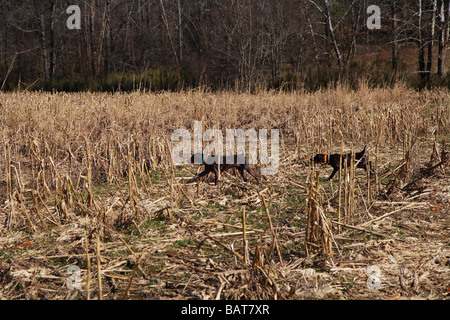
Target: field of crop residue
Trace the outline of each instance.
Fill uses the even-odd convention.
[[[450,132],[450,92],[442,90],[416,92],[402,87],[370,89],[363,85],[356,92],[343,87],[310,93],[263,92],[256,94],[193,92],[152,94],[140,93],[40,93],[30,92],[0,93],[0,299],[352,299],[448,299],[450,292],[450,179],[449,154]],[[211,175],[196,183],[186,182],[201,169],[196,164],[173,165],[171,154],[175,144],[170,138],[175,129],[193,130],[193,121],[201,121],[204,130],[211,129],[280,129],[279,171],[258,184],[250,176],[248,183],[232,170],[221,173],[221,182],[216,186]],[[327,181],[332,169],[329,165],[311,164],[311,158],[317,153],[359,152],[365,145],[373,169],[368,172],[351,166]]]

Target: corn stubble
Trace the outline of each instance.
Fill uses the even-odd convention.
[[[218,289],[204,282],[197,275],[187,282],[179,297],[186,293],[187,285],[199,298],[210,299],[276,299],[305,298],[298,288],[312,288],[313,275],[308,275],[307,260],[312,256],[334,257],[341,254],[339,239],[357,231],[377,238],[381,234],[369,228],[371,221],[375,221],[381,198],[393,201],[403,186],[412,179],[421,159],[421,141],[432,141],[435,161],[441,160],[437,147],[450,133],[450,100],[448,91],[427,91],[418,93],[402,87],[370,89],[363,84],[357,92],[343,86],[313,93],[261,92],[257,95],[197,91],[155,94],[135,93],[103,93],[55,94],[26,92],[0,93],[0,138],[2,142],[0,161],[0,221],[3,234],[25,229],[30,234],[79,222],[82,227],[80,250],[87,259],[88,272],[84,275],[87,291],[83,298],[92,298],[91,290],[97,290],[97,297],[106,299],[116,296],[102,287],[102,277],[107,277],[108,248],[103,249],[100,257],[99,242],[119,245],[124,226],[130,226],[141,237],[152,238],[144,227],[153,221],[165,221],[188,231],[199,243],[194,250],[181,250],[185,256],[173,255],[168,244],[180,241],[178,232],[162,234],[154,252],[167,252],[166,266],[177,265],[216,280]],[[172,164],[170,138],[173,130],[183,128],[193,130],[193,120],[202,121],[204,129],[217,128],[223,132],[228,128],[281,129],[280,172],[262,185],[244,184],[227,173],[221,173],[221,180],[229,182],[216,188],[207,183],[184,185],[180,175],[188,179],[193,172],[186,173]],[[331,183],[323,181],[329,170],[311,166],[310,159],[316,152],[336,153],[356,151],[367,144],[374,170],[364,175],[355,170],[355,166],[345,167]],[[110,274],[108,280],[123,279],[121,297],[140,298],[146,290],[154,294],[163,287],[154,284],[138,293],[133,282],[145,281],[145,257],[152,246],[136,244],[140,259],[131,267],[132,277],[125,278]],[[196,221],[192,215],[209,209],[211,203],[227,203],[227,210],[236,216],[235,224],[226,227],[241,231],[215,235],[213,227],[228,224],[208,216]],[[288,209],[297,213],[302,228],[284,227],[280,215]],[[295,207],[288,203],[284,193],[294,186],[306,201]],[[266,227],[252,225],[252,215],[258,215]],[[304,282],[290,279],[288,273],[302,274]],[[293,257],[289,255],[292,242],[299,246]],[[222,264],[215,259],[226,255],[233,257]],[[163,284],[168,288],[178,287],[166,279]],[[410,201],[403,204],[407,210],[416,203]],[[205,259],[206,263],[193,262],[195,257]],[[444,161],[436,170],[446,170]],[[92,258],[99,272],[90,266]],[[98,286],[90,280],[97,276]],[[294,231],[295,239],[289,237]]]

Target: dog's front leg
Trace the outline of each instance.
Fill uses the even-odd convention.
[[[219,184],[218,183],[218,172],[217,167],[214,167],[212,170],[213,174],[214,172],[215,178],[215,185]]]
[[[333,168],[333,171],[328,179],[329,180],[331,180],[337,172],[338,172],[339,168]]]

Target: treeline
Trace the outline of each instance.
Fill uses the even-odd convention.
[[[176,90],[202,86],[209,89],[255,90],[259,88],[294,89],[303,88],[313,90],[342,80],[355,86],[361,79],[375,85],[389,84],[402,80],[415,87],[436,86],[450,86],[450,78],[446,61],[449,38],[450,0],[174,0],[0,0],[0,90],[36,89],[65,91]],[[76,18],[73,12],[66,12],[71,4],[80,7],[80,29],[70,29],[66,20]],[[367,12],[372,4],[380,8],[380,28],[370,30],[367,21],[376,21],[376,11]]]

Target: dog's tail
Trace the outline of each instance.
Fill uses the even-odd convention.
[[[357,153],[356,155],[355,153],[356,158],[358,158],[358,159],[362,157],[365,153],[367,148],[367,145],[365,145],[362,151]]]

